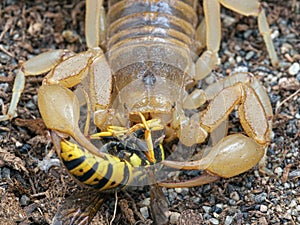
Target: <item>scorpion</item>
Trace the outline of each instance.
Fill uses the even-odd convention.
[[[7,114],[0,116],[0,121],[10,120],[16,116],[17,105],[24,87],[25,77],[47,74],[38,93],[38,106],[42,117],[48,129],[53,130],[52,135],[59,156],[72,176],[89,186],[93,186],[101,191],[118,189],[130,185],[136,175],[135,168],[141,166],[140,162],[154,164],[161,162],[166,167],[190,170],[205,170],[205,174],[190,180],[178,182],[166,181],[157,181],[160,187],[191,187],[213,182],[222,177],[227,178],[243,173],[259,163],[263,168],[266,149],[270,143],[272,127],[272,109],[267,93],[253,74],[246,72],[237,72],[203,90],[191,87],[204,78],[217,66],[221,37],[220,5],[246,16],[257,16],[259,30],[263,37],[273,66],[277,66],[278,62],[264,10],[258,0],[203,0],[204,19],[199,24],[197,11],[200,3],[196,0],[125,0],[121,1],[113,0],[108,1],[108,12],[103,5],[103,0],[86,0],[85,36],[88,49],[80,53],[74,53],[68,50],[53,50],[34,57],[23,64],[16,75],[11,103]],[[205,142],[209,135],[219,130],[226,121],[229,115],[237,107],[240,122],[246,134],[233,134],[218,139],[205,156],[194,161],[179,162],[168,160],[157,156],[158,151],[152,140],[152,129],[160,129],[163,124],[166,140],[177,138],[184,146],[191,146]],[[144,137],[147,147],[144,152],[135,148],[126,149],[136,157],[114,156],[100,150],[89,140],[93,137],[109,136],[116,137],[134,133],[136,124],[146,130]],[[80,110],[85,102],[87,106],[86,125],[84,131],[79,127],[80,119]],[[102,132],[89,136],[88,131],[91,116],[94,123]],[[111,172],[108,177],[90,166],[95,162],[99,164],[98,168]],[[75,164],[68,162],[79,158],[83,159]],[[71,137],[75,143],[66,141],[65,137]],[[208,103],[204,111],[198,109]],[[193,113],[187,116],[186,111]],[[67,151],[72,153],[63,155]],[[80,89],[81,95],[76,91]]]

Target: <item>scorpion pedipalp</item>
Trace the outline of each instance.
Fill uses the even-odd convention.
[[[38,101],[40,112],[43,118],[46,125],[49,129],[61,132],[71,136],[79,143],[87,148],[92,152],[97,155],[102,154],[98,152],[96,147],[83,135],[78,126],[79,118],[79,104],[78,100],[76,96],[73,92],[66,88],[60,85],[52,84],[54,85],[46,85],[42,86],[39,90]]]

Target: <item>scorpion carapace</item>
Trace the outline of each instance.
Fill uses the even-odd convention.
[[[193,76],[193,65],[192,54],[194,47],[195,28],[197,24],[196,1],[113,1],[109,5],[109,9],[107,17],[108,22],[107,33],[107,41],[108,59],[114,76],[113,99],[117,99],[114,103],[114,107],[118,113],[124,112],[124,116],[131,115],[131,120],[134,120],[133,116],[139,112],[152,117],[156,114],[160,115],[165,114],[169,115],[175,105],[181,106],[184,95],[184,87],[188,79]],[[135,119],[140,118],[136,116]]]

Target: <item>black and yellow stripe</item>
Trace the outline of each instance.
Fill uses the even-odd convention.
[[[107,153],[105,153],[103,158],[93,154],[78,145],[63,139],[61,142],[61,149],[60,156],[63,163],[71,175],[77,179],[81,183],[85,185],[102,191],[107,190],[120,189],[130,184],[133,179],[136,181],[144,181],[147,177],[145,168],[151,164],[143,154],[136,149],[124,148],[117,157]],[[162,146],[160,143],[154,150],[157,161],[160,161],[164,159],[164,151]],[[115,142],[111,142],[110,145]]]
[[[61,151],[60,156],[65,166],[68,170],[70,174],[74,176],[78,181],[90,187],[92,187],[101,191],[106,190],[121,188],[128,184],[132,180],[133,174],[133,166],[127,161],[115,156],[106,153],[104,158],[94,155],[88,151],[75,144],[65,140],[61,140]]]

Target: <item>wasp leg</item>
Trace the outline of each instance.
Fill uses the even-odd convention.
[[[261,5],[258,1],[248,0],[241,1],[237,0],[219,0],[221,4],[230,9],[239,13],[240,14],[248,16],[251,15],[258,17],[258,24],[259,30],[263,38],[266,45],[269,56],[270,56],[271,62],[274,67],[278,67],[278,60],[273,43],[272,39],[270,34],[271,34],[267,20],[264,10],[261,6]]]
[[[124,127],[116,126],[108,126],[106,131],[98,133],[91,135],[91,138],[95,139],[105,137],[113,137],[117,138],[122,139],[123,136],[129,136],[135,132],[141,129],[143,129],[145,133],[145,138],[144,136],[147,146],[146,151],[144,152],[150,162],[155,162],[155,156],[152,137],[151,131],[156,131],[163,130],[164,128],[159,119],[156,119],[146,120],[144,116],[140,113],[139,114],[142,122],[135,125],[128,129]],[[156,141],[160,142],[161,138],[160,138]]]
[[[66,50],[53,50],[55,51],[50,51],[39,55],[29,60],[22,65],[17,74],[14,82],[13,91],[12,97],[9,109],[6,115],[0,115],[0,121],[4,121],[12,119],[16,116],[17,105],[20,99],[20,96],[23,91],[25,83],[25,76],[35,76],[43,74],[49,71],[56,66],[60,62],[74,53],[72,53]]]

